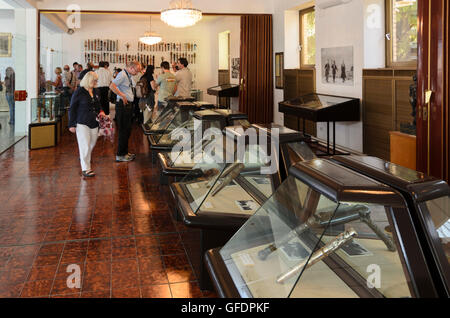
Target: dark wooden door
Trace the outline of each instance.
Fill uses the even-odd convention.
[[[274,78],[273,75],[273,24],[272,15],[243,15],[241,18],[241,36],[240,65],[241,87],[239,99],[239,107],[240,111],[246,113],[251,123],[272,123],[274,110],[273,105],[274,100],[273,95]]]
[[[448,101],[449,95],[449,42],[448,37],[449,29],[449,0],[418,0],[418,7],[419,31],[418,38],[418,84],[417,141],[417,164],[418,170],[442,179],[449,180],[449,120],[449,105]],[[431,98],[427,99],[427,92],[431,94]]]

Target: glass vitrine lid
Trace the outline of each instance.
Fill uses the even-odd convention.
[[[317,158],[317,157],[311,149],[306,143],[302,141],[303,142],[292,142],[287,144],[286,146],[288,153],[289,159],[289,163],[292,164],[297,162],[311,160]]]
[[[388,297],[410,297],[411,293],[402,255],[398,250],[397,239],[393,233],[393,226],[388,216],[391,206],[364,202],[337,202],[295,177],[291,175],[219,252],[237,290],[242,297],[268,298],[292,297],[319,298]],[[372,275],[379,272],[379,276]]]
[[[444,254],[447,262],[447,267],[450,263],[450,196],[445,196],[430,200],[420,204],[423,212],[428,211],[430,215],[436,232],[443,249]]]
[[[258,153],[263,150],[257,149],[258,145],[247,145],[246,150],[241,160],[229,161],[235,157],[233,150],[229,151],[224,144],[224,149],[222,153],[225,158],[225,162],[216,157],[216,161],[204,162],[194,165],[192,174],[197,174],[198,169],[204,171],[204,176],[198,179],[192,180],[190,174],[180,183],[184,191],[192,210],[196,214],[239,215],[252,215],[268,197],[270,197],[274,190],[274,185],[270,175],[261,172],[263,167],[267,167],[267,157]]]
[[[206,165],[213,162],[223,162],[226,160],[225,151],[225,138],[223,135],[219,136],[211,136],[195,142],[195,136],[191,136],[191,143],[192,147],[184,147],[180,149],[176,149],[169,153],[170,159],[170,166],[180,168],[192,168],[195,166],[202,167],[202,165]]]
[[[353,99],[343,97],[318,94],[307,94],[309,95],[302,96],[286,102],[285,103],[295,106],[304,107],[314,109],[320,109],[329,107],[344,103],[352,100]]]

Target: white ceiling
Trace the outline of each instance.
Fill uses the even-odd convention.
[[[150,25],[150,14],[81,14],[81,24],[83,27],[83,22],[88,22],[105,20],[113,24],[130,23],[131,20],[134,23],[141,23],[148,26]],[[67,29],[65,22],[69,13],[43,13],[42,15],[46,17],[45,21],[42,23],[51,21],[52,25],[64,33]],[[223,18],[225,16],[215,15],[204,15],[202,20],[197,24],[201,26],[204,24],[212,23],[219,19]],[[155,26],[162,24],[159,14],[152,14],[152,25]]]

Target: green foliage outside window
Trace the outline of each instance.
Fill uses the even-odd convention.
[[[405,62],[417,60],[417,36],[418,32],[417,25],[417,1],[413,0],[408,1],[402,0],[394,0],[393,3],[392,23],[393,55],[393,62]]]
[[[302,65],[315,65],[316,46],[315,39],[315,11],[311,11],[302,15]]]

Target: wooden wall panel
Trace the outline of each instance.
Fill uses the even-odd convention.
[[[396,102],[397,108],[396,106],[395,120],[396,124],[395,126],[398,131],[400,130],[400,123],[410,123],[413,121],[412,112],[412,108],[410,102],[409,95],[410,87],[414,82],[411,80],[406,80],[402,81],[395,81]]]
[[[367,79],[364,84],[365,88],[363,102],[363,125],[364,129],[363,148],[364,153],[382,158],[388,161],[389,157],[389,132],[392,127],[392,120],[393,116],[392,111],[392,81],[388,79],[381,80],[373,79]]]
[[[284,71],[284,100],[292,99],[300,96],[315,92],[315,69],[288,69]],[[303,131],[303,120],[299,119],[294,116],[284,115],[285,121],[285,126],[292,129]],[[310,121],[306,121],[305,127],[305,132],[313,136],[317,136],[317,124]]]
[[[289,127],[287,128],[293,129],[298,131],[299,129],[298,122],[298,118],[295,116],[290,115],[286,114],[284,116],[284,126]]]
[[[228,70],[218,70],[218,83],[219,85],[228,84],[230,83],[230,71]],[[220,99],[219,97],[219,104],[222,106],[230,107],[230,99],[225,97],[221,97]]]
[[[284,70],[284,100],[292,99],[299,96],[298,94],[297,87],[298,87],[297,82],[297,71],[299,70]]]
[[[364,133],[363,152],[367,154],[389,160],[390,156],[390,147],[389,132],[399,130],[401,122],[413,122],[412,116],[410,115],[412,111],[409,100],[409,86],[413,83],[412,78],[415,70],[407,70],[395,71],[391,69],[379,69],[375,70],[363,70],[363,126]]]

